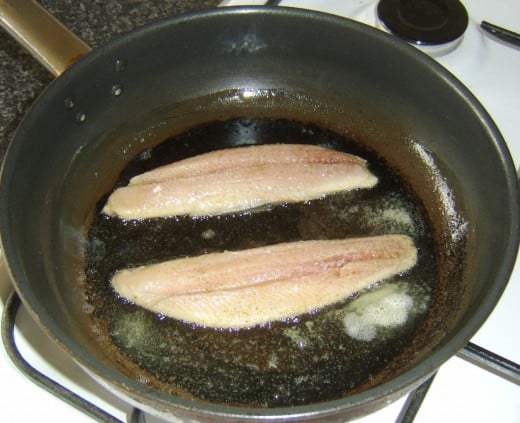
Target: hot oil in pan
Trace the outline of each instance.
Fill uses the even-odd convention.
[[[106,348],[117,348],[135,376],[157,388],[173,393],[185,392],[207,401],[230,404],[274,407],[305,404],[339,398],[376,378],[392,360],[401,355],[423,323],[437,283],[437,268],[433,243],[428,226],[420,207],[396,175],[372,152],[363,150],[355,141],[312,125],[283,120],[260,120],[237,119],[200,126],[142,153],[123,172],[117,185],[126,184],[130,177],[160,165],[212,150],[256,143],[309,143],[349,152],[364,157],[380,181],[376,188],[329,196],[323,199],[290,205],[281,205],[245,213],[205,218],[182,217],[126,221],[97,214],[89,233],[86,294],[92,310],[92,318]],[[281,242],[311,239],[330,239],[402,232],[413,237],[419,250],[419,261],[412,270],[343,303],[285,321],[241,330],[221,330],[199,327],[155,314],[117,298],[110,286],[110,275],[117,269],[217,251],[242,249]],[[136,376],[135,365],[143,371]]]

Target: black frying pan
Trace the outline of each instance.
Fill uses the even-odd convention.
[[[35,319],[81,365],[101,383],[139,407],[164,416],[212,420],[285,419],[342,421],[373,411],[411,390],[454,354],[471,338],[492,310],[505,287],[517,253],[519,237],[519,192],[514,168],[504,141],[489,116],[469,91],[431,59],[386,34],[351,21],[317,13],[290,9],[249,7],[199,13],[157,23],[118,39],[87,55],[53,82],[31,109],[12,140],[2,170],[0,193],[0,226],[2,246],[16,290]],[[81,281],[86,226],[92,218],[95,203],[111,189],[121,171],[140,152],[197,125],[239,116],[300,121],[356,138],[366,149],[377,152],[419,198],[428,215],[440,253],[442,295],[437,300],[423,332],[409,344],[412,354],[387,369],[376,382],[343,398],[295,407],[236,407],[172,395],[152,389],[126,372],[98,343],[84,314]]]

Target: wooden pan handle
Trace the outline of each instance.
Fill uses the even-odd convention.
[[[92,49],[80,39],[51,14],[34,0],[0,0],[0,25],[12,36],[56,77],[60,75],[70,66]]]

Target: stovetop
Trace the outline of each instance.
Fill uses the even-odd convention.
[[[465,5],[470,17],[469,26],[460,45],[452,52],[435,58],[458,77],[480,100],[494,119],[507,142],[516,165],[520,168],[520,126],[517,119],[520,108],[520,48],[508,46],[483,32],[478,26],[482,20],[490,21],[520,33],[520,2],[513,0],[490,2],[486,0],[465,0]],[[444,364],[438,372],[415,418],[416,422],[460,421],[485,422],[495,421],[516,423],[520,421],[520,388],[512,383],[477,367],[458,357],[453,357]],[[127,420],[132,408],[97,385],[46,336],[22,307],[17,315],[15,337],[18,346],[26,360],[39,370],[88,399],[122,421]],[[59,421],[92,422],[91,418],[53,396],[24,377],[10,360],[4,350],[0,347],[0,389],[4,399],[1,414],[6,421]],[[520,309],[517,304],[520,293],[520,264],[518,259],[509,285],[493,313],[471,341],[515,362],[520,364],[520,339],[516,326],[520,319]],[[376,26],[375,14],[376,0],[321,1],[317,0],[288,0],[280,2],[282,6],[309,8],[349,17],[370,25]],[[358,420],[363,423],[396,422],[406,397],[380,411]],[[0,264],[0,310],[4,307],[11,286]],[[262,4],[266,1],[231,1],[223,2],[229,5]],[[2,115],[3,136],[15,119],[7,120]],[[11,56],[9,60],[23,64],[27,59]],[[87,3],[77,0],[78,6],[84,8]],[[154,7],[160,7],[160,1],[154,1]],[[2,86],[3,101],[7,90]],[[125,2],[114,0],[115,5]],[[41,78],[43,87],[46,77]],[[146,421],[156,421],[152,417]],[[49,0],[41,3],[53,3]]]

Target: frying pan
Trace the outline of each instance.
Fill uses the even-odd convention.
[[[345,421],[378,409],[416,387],[466,343],[490,314],[506,285],[516,257],[519,239],[519,189],[514,166],[500,133],[482,106],[460,82],[428,57],[384,33],[349,20],[318,13],[294,9],[242,7],[196,13],[158,22],[115,40],[85,56],[61,74],[36,101],[12,139],[2,169],[0,185],[0,226],[2,246],[15,289],[36,321],[75,360],[100,383],[138,407],[166,418],[212,421],[283,420]],[[432,224],[442,269],[439,298],[430,313],[428,328],[409,346],[412,353],[391,368],[369,387],[340,399],[293,407],[268,408],[234,407],[158,392],[122,370],[114,358],[99,346],[85,316],[81,277],[86,226],[92,217],[94,204],[111,189],[119,174],[136,155],[167,138],[204,123],[238,116],[305,121],[338,133],[352,135],[365,146],[377,152],[419,198]]]

